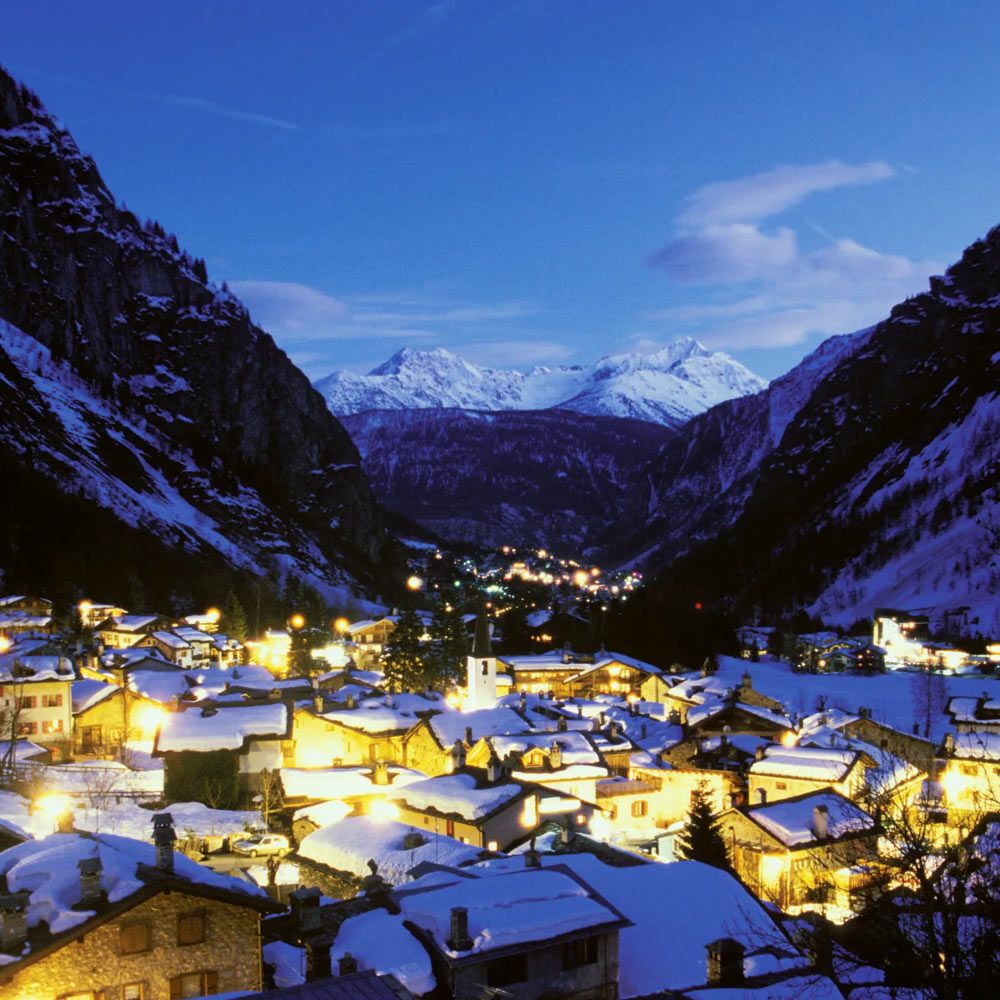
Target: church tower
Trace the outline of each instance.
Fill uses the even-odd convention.
[[[494,707],[497,699],[497,663],[492,651],[488,621],[483,611],[477,617],[472,653],[467,658],[467,708],[471,710]]]

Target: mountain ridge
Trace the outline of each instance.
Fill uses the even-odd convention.
[[[768,384],[725,353],[710,351],[691,338],[683,338],[651,354],[627,353],[605,356],[590,366],[536,367],[527,372],[478,366],[443,348],[426,351],[405,347],[363,376],[340,369],[314,383],[334,413],[344,416],[369,410],[447,408],[487,411],[564,409],[596,415],[627,417],[675,427],[720,401],[760,391]]]

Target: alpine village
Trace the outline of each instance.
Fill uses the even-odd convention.
[[[31,87],[63,89],[40,69],[34,84],[0,68],[0,999],[5,1000],[179,1000],[207,996],[269,1000],[987,1000],[1000,992],[1000,228],[987,232],[852,333],[846,324],[768,380],[692,335],[603,357],[595,364],[537,366],[523,339],[509,342],[506,362],[413,340],[365,375],[334,346],[310,372],[251,282],[216,282],[205,260],[115,197],[95,162]],[[762,189],[789,206],[811,193],[879,178],[815,179],[815,170],[871,167],[826,163],[708,184],[691,195],[660,264],[670,271],[687,242],[727,238],[756,233],[755,272],[782,233],[742,203]],[[293,2],[289,18],[393,23],[382,66],[474,21],[482,31],[509,32],[523,5],[333,5],[324,15]],[[247,142],[292,141],[299,124],[179,96],[163,114],[208,116],[208,128],[250,130]],[[165,190],[175,181],[163,145],[128,153],[128,171],[148,168]],[[136,115],[161,113],[137,80],[110,150],[124,146]],[[397,303],[345,305],[366,339]],[[639,12],[585,3],[559,6],[567,23],[587,11],[613,23]],[[73,113],[101,149],[85,108],[117,108],[93,86]],[[698,15],[665,5],[644,5],[651,23]],[[300,164],[291,152],[276,168],[294,186]],[[350,240],[329,231],[329,255],[350,255]],[[183,197],[163,192],[163,214],[181,214]],[[212,270],[246,272],[214,252]],[[337,142],[396,142],[378,133]]]

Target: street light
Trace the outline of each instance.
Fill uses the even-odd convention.
[[[342,635],[346,633],[350,625],[350,623],[346,617],[339,617],[334,622],[334,627],[337,632]]]
[[[423,581],[419,576],[413,575],[407,579],[406,584],[407,588],[412,591],[419,591],[423,585]]]
[[[298,630],[303,628],[306,623],[305,617],[300,613],[295,613],[290,617],[288,622],[291,628]]]

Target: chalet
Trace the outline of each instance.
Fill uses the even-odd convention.
[[[585,665],[578,673],[567,678],[564,684],[572,696],[591,697],[600,694],[620,696],[638,695],[642,685],[650,677],[663,675],[660,668],[640,660],[617,653],[607,652],[603,648],[593,656],[593,662]]]
[[[243,993],[261,989],[260,927],[262,915],[283,909],[252,884],[218,874],[172,851],[176,837],[168,814],[154,819],[154,844],[98,834],[57,834],[0,852],[0,868],[7,894],[0,898],[0,994],[12,1000],[57,996],[82,1000],[162,1000],[220,992]]]
[[[637,694],[644,680],[650,676],[659,676],[661,668],[619,653],[609,652],[603,649],[593,654],[575,653],[569,649],[555,650],[539,654],[507,655],[498,658],[502,668],[512,675],[514,689],[535,693],[550,692],[561,697],[590,697],[595,694],[613,694],[623,697],[629,694]]]
[[[78,608],[82,624],[85,629],[94,629],[107,619],[122,617],[129,613],[127,609],[111,604],[90,602],[85,600],[79,603]]]
[[[846,748],[772,744],[758,749],[754,760],[747,771],[749,803],[760,804],[778,801],[830,787],[848,799],[859,800],[865,791],[867,770],[876,768],[876,762],[866,754],[854,749]]]
[[[225,705],[201,704],[164,714],[154,741],[153,756],[164,758],[167,785],[171,783],[172,771],[180,772],[191,755],[224,750],[236,757],[238,771],[247,788],[254,789],[259,785],[261,772],[280,769],[284,762],[284,749],[292,739],[292,709],[281,700],[259,703]]]
[[[297,767],[323,767],[365,764],[379,760],[401,763],[404,759],[404,738],[423,717],[440,711],[445,707],[441,695],[428,698],[414,694],[398,694],[358,699],[351,692],[344,702],[327,703],[322,694],[316,694],[313,704],[297,706],[294,713],[294,757],[292,763]]]
[[[794,728],[791,719],[781,712],[760,706],[737,701],[731,697],[721,701],[711,701],[688,710],[686,717],[686,730],[701,737],[718,736],[728,733],[738,733],[766,737],[772,740],[779,740]]]
[[[873,719],[870,708],[860,707],[857,716],[846,720],[841,729],[847,735],[861,740],[908,762],[920,770],[929,773],[933,768],[936,752],[934,743],[913,733],[905,732],[883,722]]]
[[[543,823],[561,816],[571,816],[574,826],[585,827],[589,822],[595,809],[576,798],[545,787],[506,780],[500,761],[494,757],[485,771],[463,768],[452,773],[407,784],[396,797],[390,799],[397,811],[397,819],[419,830],[442,834],[491,851],[505,851],[525,840]]]
[[[11,653],[0,657],[0,706],[13,717],[18,737],[24,737],[51,750],[54,759],[61,759],[69,756],[71,748],[72,724],[71,686],[75,676],[71,662],[67,658],[54,655],[19,655]]]
[[[251,663],[256,664],[266,669],[279,678],[287,675],[289,668],[289,656],[291,649],[291,636],[287,631],[267,629],[261,639],[249,640],[245,643],[246,653]]]
[[[195,665],[195,650],[191,644],[174,631],[168,630],[158,630],[143,636],[134,644],[133,648],[146,649],[154,649],[166,659],[181,669],[192,669]]]
[[[993,697],[986,691],[980,696],[958,696],[950,698],[947,704],[946,711],[950,717],[953,729],[959,733],[969,733],[979,731],[1000,733],[1000,698]]]
[[[466,753],[480,740],[486,736],[507,735],[530,732],[534,729],[525,716],[515,709],[501,707],[462,712],[450,711],[436,713],[420,720],[403,737],[402,746],[403,750],[402,761],[407,766],[421,771],[430,776],[446,774],[452,770],[452,756],[456,741],[463,743]]]
[[[719,816],[719,825],[729,851],[730,861],[737,874],[758,897],[784,907],[808,901],[850,904],[850,895],[859,888],[859,867],[877,858],[878,827],[875,820],[857,805],[833,790],[822,790],[762,805],[745,805],[730,810]]]
[[[95,757],[113,757],[127,743],[140,740],[152,740],[164,714],[163,706],[121,685],[86,678],[72,682],[73,742],[74,756]]]
[[[480,996],[484,989],[525,1000],[562,996],[609,1000],[617,996],[619,932],[631,923],[568,867],[556,866],[545,868],[529,868],[477,879],[441,878],[436,885],[398,888],[392,896],[405,922],[431,952],[446,996]]]
[[[363,670],[378,666],[389,639],[398,621],[398,616],[393,615],[374,619],[360,620],[349,625],[345,632],[346,637],[356,646],[355,657],[356,665]]]
[[[169,629],[171,624],[170,618],[160,615],[129,614],[104,619],[95,628],[96,637],[106,650],[119,650],[134,646],[147,635],[157,631]]]
[[[943,790],[950,824],[968,825],[987,813],[1000,811],[1000,733],[985,731],[970,731],[955,735],[947,734],[940,750],[939,780]]]
[[[32,597],[20,595],[12,595],[0,598],[0,636],[11,638],[20,635],[51,635],[55,630],[52,602],[46,598]]]
[[[503,735],[484,737],[469,752],[466,760],[467,766],[485,769],[493,757],[499,760],[511,780],[524,781],[554,789],[592,804],[597,801],[596,781],[609,776],[609,768],[604,764],[598,751],[586,734],[574,731],[517,735]]]

